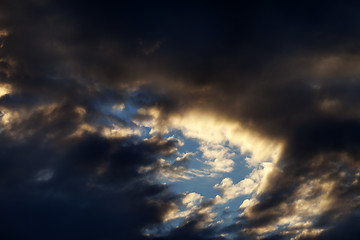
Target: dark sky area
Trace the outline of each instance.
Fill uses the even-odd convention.
[[[354,240],[360,237],[360,4],[322,1],[272,2],[243,1],[236,4],[205,2],[137,2],[109,1],[1,0],[0,5],[0,238],[6,240],[32,239],[137,240],[196,240],[295,239]]]

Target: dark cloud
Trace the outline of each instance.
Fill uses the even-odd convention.
[[[222,117],[241,122],[245,126],[269,138],[285,142],[284,151],[274,171],[268,177],[266,191],[257,197],[258,203],[248,209],[239,223],[229,227],[228,232],[237,233],[246,228],[254,238],[258,228],[276,225],[281,217],[304,213],[298,212],[296,206],[298,199],[330,201],[316,217],[308,217],[315,227],[329,229],[320,234],[320,239],[343,238],[347,234],[358,236],[356,228],[357,217],[350,217],[359,207],[359,99],[359,6],[355,4],[257,4],[246,2],[232,6],[225,4],[129,4],[39,0],[25,1],[2,1],[0,9],[0,26],[8,35],[0,34],[0,82],[11,84],[13,93],[0,97],[1,118],[12,120],[0,129],[0,187],[2,215],[0,232],[8,239],[34,238],[39,239],[75,238],[90,239],[143,239],[142,230],[160,223],[179,197],[162,185],[154,182],[154,175],[165,169],[157,161],[158,157],[170,156],[176,146],[176,141],[166,141],[159,137],[146,140],[137,137],[107,138],[99,133],[115,121],[123,127],[134,127],[131,123],[113,114],[104,112],[101,106],[130,101],[137,107],[156,106],[165,122],[170,115],[195,108],[211,111]],[[196,228],[202,217],[198,212],[192,219],[160,239],[221,239],[217,234],[223,231],[210,227]],[[156,170],[144,173],[137,172],[142,165],[155,166]],[[166,171],[187,170],[184,166],[168,165]],[[91,125],[97,131],[86,130],[74,134],[84,124]],[[292,234],[276,234],[265,237],[269,239],[286,238]],[[302,191],[307,186],[312,190],[311,194]],[[137,114],[136,120],[150,118]],[[295,230],[307,230],[307,226]]]
[[[141,229],[159,223],[170,208],[170,204],[176,197],[165,186],[154,183],[145,175],[137,173],[137,167],[143,164],[155,162],[159,150],[163,151],[166,147],[159,143],[143,143],[130,139],[110,140],[97,135],[88,135],[66,141],[61,141],[62,133],[55,132],[56,136],[52,139],[46,139],[46,134],[33,135],[28,138],[16,141],[1,134],[1,193],[2,225],[1,232],[3,237],[9,239],[35,238],[40,239],[84,238],[89,239],[116,239],[125,236],[129,239],[143,239]],[[43,119],[36,118],[36,122],[41,125]]]
[[[173,240],[183,239],[200,240],[204,239],[219,240],[223,240],[227,238],[225,238],[220,236],[216,237],[214,236],[216,232],[213,228],[209,227],[210,228],[202,228],[200,229],[197,227],[198,221],[201,221],[201,219],[192,219],[184,224],[178,228],[173,230],[170,234],[163,238],[155,238],[156,240],[175,239]],[[201,215],[197,217],[199,218],[203,217]]]
[[[140,166],[155,163],[158,157],[170,155],[176,146],[176,142],[153,138],[148,141],[135,137],[113,139],[105,138],[98,133],[92,133],[87,130],[81,133],[73,135],[82,124],[89,123],[99,130],[110,119],[125,124],[123,120],[103,112],[100,106],[124,101],[126,93],[120,89],[111,89],[111,85],[101,84],[102,80],[106,82],[122,76],[118,63],[122,52],[116,52],[118,42],[114,39],[108,39],[100,33],[89,34],[74,14],[62,12],[62,7],[47,1],[35,1],[27,2],[6,2],[1,14],[5,18],[4,27],[10,33],[5,42],[6,46],[2,50],[2,82],[10,83],[13,89],[13,93],[1,97],[2,118],[10,117],[10,121],[3,124],[0,137],[1,181],[1,236],[7,239],[64,239],[144,239],[143,231],[147,228],[161,223],[163,218],[172,207],[171,203],[177,198],[166,186],[154,183],[152,175],[137,172]],[[125,79],[119,82],[130,82]]]
[[[359,216],[355,214],[341,221],[340,220],[338,225],[334,227],[320,235],[318,239],[330,239],[328,240],[334,239],[338,239],[340,238],[349,240],[356,239],[359,235],[360,234],[358,226],[359,224]]]

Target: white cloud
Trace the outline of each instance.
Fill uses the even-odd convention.
[[[253,194],[259,187],[261,181],[269,170],[273,168],[271,163],[263,163],[260,167],[253,170],[247,177],[235,184],[233,183],[232,179],[228,178],[224,178],[220,184],[215,184],[214,188],[219,190],[222,192],[222,196],[217,195],[215,199],[218,204],[222,204],[232,199],[239,197],[239,196]]]
[[[141,136],[141,131],[139,128],[131,127],[133,128],[127,127],[118,126],[114,124],[113,124],[111,128],[105,127],[102,131],[102,135],[109,138],[121,138],[131,136]]]
[[[184,196],[182,199],[182,204],[186,205],[185,206],[185,209],[181,212],[174,202],[173,205],[171,209],[168,213],[164,221],[168,221],[180,218],[185,218],[189,216],[194,212],[199,210],[199,206],[203,200],[203,196],[195,192],[191,192],[191,193],[184,194]],[[210,209],[205,209],[208,210]]]
[[[224,146],[219,144],[205,143],[202,142],[202,144],[199,148],[199,150],[203,152],[203,156],[206,160],[205,163],[211,166],[213,171],[218,172],[230,172],[233,170],[234,162],[231,158],[235,156],[235,154],[230,152],[229,148],[225,147]]]
[[[182,199],[182,203],[186,205],[186,208],[191,208],[200,203],[202,202],[203,196],[195,192],[190,193],[186,194],[186,196]]]

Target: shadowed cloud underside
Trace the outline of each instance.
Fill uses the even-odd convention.
[[[222,3],[138,3],[38,0],[4,0],[0,5],[0,239],[102,239],[157,240],[186,239],[209,240],[272,239],[358,239],[360,219],[360,34],[360,5],[343,3],[256,3],[244,2],[234,5]]]

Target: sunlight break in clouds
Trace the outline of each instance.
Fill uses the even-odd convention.
[[[1,0],[0,8],[0,239],[60,240],[67,239],[96,240],[191,240],[358,240],[360,235],[360,33],[360,4],[330,1],[285,3],[271,1],[234,3],[214,2],[177,3],[172,1],[139,3],[114,1],[107,2],[56,0]]]
[[[277,141],[271,141],[254,132],[244,129],[239,122],[230,121],[216,117],[211,113],[202,112],[197,110],[191,110],[181,115],[172,115],[166,121],[161,119],[157,109],[140,109],[138,113],[151,116],[151,120],[139,123],[144,126],[151,127],[151,134],[164,133],[168,132],[172,129],[180,129],[186,137],[198,139],[201,144],[200,150],[203,150],[203,154],[208,164],[212,166],[214,171],[221,170],[225,172],[232,170],[232,160],[229,159],[231,155],[224,146],[227,141],[230,146],[235,146],[239,148],[242,154],[247,154],[251,156],[245,158],[248,165],[254,167],[263,162],[276,162],[282,151],[282,143]]]
[[[181,115],[171,115],[168,119],[164,120],[160,118],[160,112],[152,107],[151,109],[140,109],[137,114],[149,115],[148,120],[142,121],[134,121],[140,126],[151,128],[150,134],[156,135],[160,133],[165,134],[173,130],[181,130],[186,138],[196,139],[200,144],[199,149],[202,154],[202,160],[206,167],[202,170],[213,172],[218,172],[227,173],[233,171],[234,160],[235,154],[231,152],[229,147],[235,147],[239,149],[242,155],[246,155],[245,160],[249,168],[253,169],[251,173],[235,184],[233,182],[231,178],[224,178],[220,183],[215,185],[214,189],[218,190],[223,194],[214,196],[213,200],[215,205],[224,204],[231,200],[240,196],[247,196],[261,193],[266,185],[267,176],[272,170],[273,166],[276,162],[281,154],[282,146],[281,142],[273,142],[267,139],[261,137],[257,134],[243,128],[238,122],[234,122],[216,117],[209,113],[192,110]],[[162,170],[158,173],[171,181],[175,179],[189,179],[190,175],[184,175],[182,177],[175,167],[171,172]],[[144,167],[140,170],[163,169],[169,169],[171,164],[160,158],[158,166],[152,166]],[[175,211],[170,215],[166,220],[190,216],[192,211],[185,210],[183,211]],[[209,208],[205,208],[208,214],[212,215],[213,221],[216,215],[213,206],[209,206]],[[182,169],[183,174],[188,173],[195,170],[188,170]],[[168,167],[164,168],[165,164]]]

